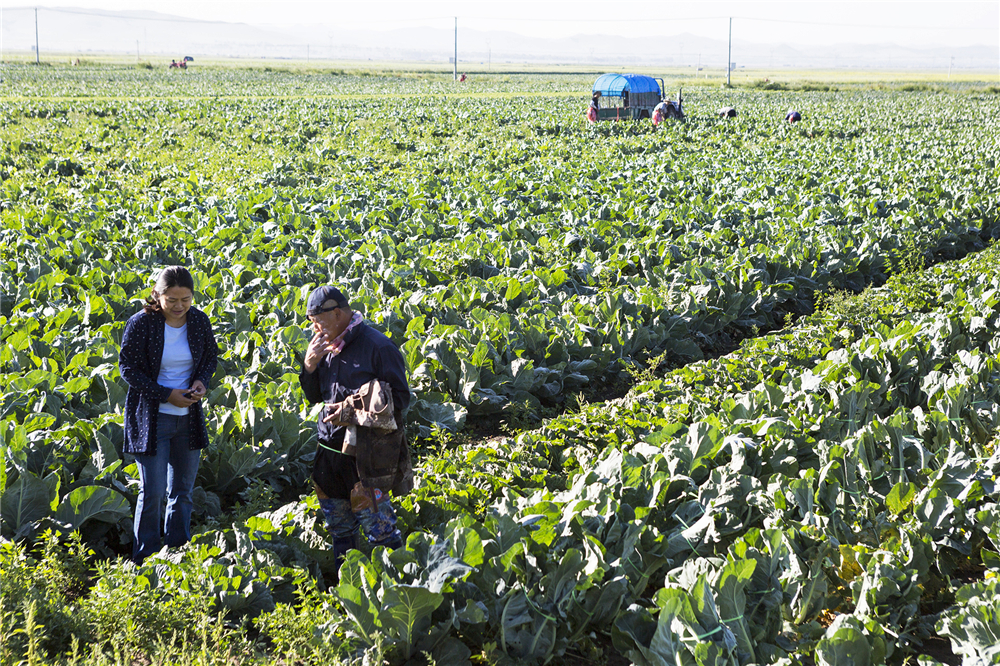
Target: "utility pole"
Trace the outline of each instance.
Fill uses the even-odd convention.
[[[454,19],[455,23],[454,46],[454,60],[453,77],[456,82],[458,80],[457,69],[457,15]]]
[[[35,15],[35,21],[36,43],[36,65],[40,63],[39,49],[38,30],[38,8],[36,7],[34,11]]]
[[[948,79],[950,79],[952,67],[954,63],[955,58],[953,55],[950,60],[948,72]]]
[[[139,41],[140,40],[136,39],[136,63],[138,66],[140,57],[139,50]]]
[[[728,54],[726,66],[727,72],[727,87],[731,87],[731,73],[732,65],[731,67],[732,59],[731,61],[732,41],[731,35],[732,31],[732,16],[729,19],[729,39]]]
[[[488,71],[491,71],[491,42],[490,40],[486,40],[486,41],[488,48]]]

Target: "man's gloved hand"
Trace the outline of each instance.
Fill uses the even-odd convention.
[[[327,405],[327,416],[323,417],[323,422],[330,423],[335,426],[341,426],[358,425],[358,422],[355,403],[357,398],[356,396],[352,396],[341,402]]]

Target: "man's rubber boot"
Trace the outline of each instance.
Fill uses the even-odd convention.
[[[397,536],[377,545],[383,546],[391,550],[395,550],[403,547],[403,542],[401,536]]]
[[[356,547],[355,540],[355,536],[349,537],[334,537],[332,543],[332,551],[334,558],[334,568],[337,573],[337,582],[339,582],[339,570],[348,551]]]

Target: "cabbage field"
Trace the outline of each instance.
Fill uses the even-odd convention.
[[[687,86],[683,123],[586,123],[591,75],[482,75],[460,85],[434,74],[204,69],[181,72],[105,67],[4,66],[0,86],[0,435],[0,664],[280,664],[503,665],[989,664],[1000,661],[1000,331],[1000,131],[1000,95],[994,86],[852,87],[819,92]],[[398,502],[406,549],[351,552],[337,577],[310,479],[317,409],[306,403],[296,379],[309,334],[303,301],[316,283],[342,284],[357,309],[401,347],[415,397],[407,414],[418,487]],[[222,353],[207,399],[211,445],[201,456],[192,543],[151,557],[139,568],[128,561],[139,471],[122,449],[125,385],[116,366],[122,331],[163,265],[187,264],[196,278],[196,303],[212,320]],[[797,126],[782,122],[789,106],[804,114]],[[712,111],[729,104],[740,116],[721,120]]]

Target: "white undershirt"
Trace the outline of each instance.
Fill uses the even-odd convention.
[[[173,389],[189,389],[194,364],[187,337],[187,323],[176,329],[164,322],[164,346],[157,383],[163,386]],[[167,402],[161,402],[159,408],[159,412],[174,415],[187,415],[190,409],[186,407],[178,407]]]

